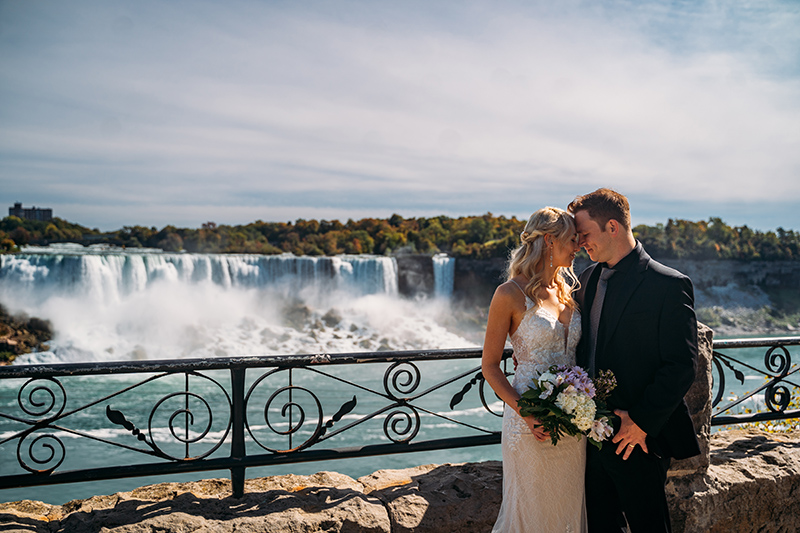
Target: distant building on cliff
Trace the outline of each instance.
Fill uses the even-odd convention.
[[[31,220],[48,221],[52,219],[52,208],[39,208],[35,207],[27,208],[23,208],[21,203],[15,203],[14,206],[9,208],[9,216],[15,216],[19,218]]]

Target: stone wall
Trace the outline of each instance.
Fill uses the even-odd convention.
[[[800,489],[800,433],[776,435],[752,430],[731,430],[715,433],[711,440],[710,464],[706,472],[669,479],[667,485],[674,531],[690,533],[735,533],[758,532],[763,533],[794,532],[800,530],[800,500],[796,497]]]
[[[501,502],[502,468],[499,462],[423,466],[402,470],[382,470],[356,480],[337,473],[323,472],[310,476],[290,475],[248,480],[242,500],[231,497],[229,480],[208,480],[192,483],[164,483],[122,493],[70,502],[62,506],[27,501],[0,504],[0,531],[37,533],[54,532],[120,533],[151,532],[169,533],[252,532],[279,533],[343,532],[398,533],[484,533],[490,531]],[[800,512],[800,434],[776,435],[750,431],[735,430],[716,433],[710,440],[710,463],[706,471],[669,478],[667,488],[675,532],[696,533],[771,533],[797,531]]]

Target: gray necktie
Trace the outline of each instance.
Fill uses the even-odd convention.
[[[589,365],[588,371],[591,377],[594,377],[596,372],[595,361],[599,324],[602,312],[608,280],[615,272],[615,270],[603,267],[598,281],[595,295],[590,312],[590,319],[591,333],[590,342]]]

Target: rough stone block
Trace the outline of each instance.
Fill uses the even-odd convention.
[[[713,347],[713,330],[702,323],[698,323],[698,357],[695,381],[685,397],[700,444],[701,454],[692,458],[672,461],[669,476],[683,476],[703,472],[708,468],[709,464],[711,425],[711,395],[713,382],[712,369]]]

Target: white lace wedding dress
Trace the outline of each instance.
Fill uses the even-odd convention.
[[[586,441],[584,437],[563,436],[555,447],[550,440],[542,442],[536,440],[523,420],[507,405],[504,412],[502,433],[503,495],[501,508],[493,532],[518,533],[579,533],[587,531],[584,495],[584,476],[586,456]],[[581,321],[578,311],[573,311],[569,327],[565,327],[557,318],[528,299],[526,313],[520,325],[510,338],[518,364],[512,385],[520,394],[529,389],[532,378],[555,364],[575,365],[575,350],[581,334]]]

